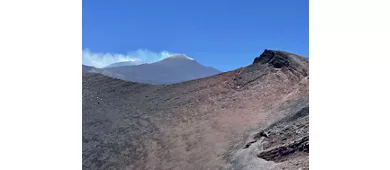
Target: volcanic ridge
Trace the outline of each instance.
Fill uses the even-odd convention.
[[[166,169],[232,169],[308,169],[309,153],[309,90],[309,59],[288,52],[273,50],[265,50],[259,57],[255,58],[251,65],[227,72],[221,73],[206,77],[172,84],[156,85],[125,81],[115,78],[108,77],[98,73],[85,72],[82,77],[83,123],[83,153],[83,169],[149,169],[161,170]]]

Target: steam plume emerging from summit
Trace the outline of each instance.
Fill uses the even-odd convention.
[[[113,53],[109,53],[93,52],[88,49],[84,49],[82,55],[82,64],[84,65],[91,66],[99,68],[101,68],[114,63],[121,62],[133,62],[134,64],[135,65],[154,62],[167,58],[171,56],[178,56],[176,55],[184,56],[184,55],[176,53],[169,52],[167,51],[155,52],[145,49],[139,49],[135,51],[128,52],[127,54]],[[192,58],[186,57],[190,59]]]

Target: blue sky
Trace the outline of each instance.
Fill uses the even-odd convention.
[[[251,64],[254,58],[260,55],[264,49],[280,49],[308,57],[309,49],[308,0],[190,0],[186,1],[182,0],[83,0],[83,33],[82,37],[83,51],[83,64],[99,66],[114,62],[141,58],[145,62],[151,62],[165,57],[170,54],[182,53],[196,60],[206,66],[211,66],[223,71],[231,70]]]

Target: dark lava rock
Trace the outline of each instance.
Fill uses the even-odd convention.
[[[308,59],[298,55],[282,51],[272,50],[268,50],[266,49],[260,56],[255,58],[253,64],[259,63],[260,64],[267,64],[275,68],[286,68],[291,71],[294,72],[299,72],[297,73],[304,75],[302,76],[307,76],[308,74]]]

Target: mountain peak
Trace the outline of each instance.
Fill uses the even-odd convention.
[[[258,57],[255,58],[253,64],[257,63],[264,64],[269,64],[276,68],[287,67],[293,63],[299,64],[303,64],[299,62],[304,57],[291,53],[283,51],[275,50],[271,50],[265,49],[263,53]]]
[[[167,58],[168,59],[183,59],[190,60],[194,60],[194,59],[187,56],[183,54],[175,54],[177,55],[173,55]]]
[[[265,49],[263,53],[258,57],[255,58],[253,64],[258,63],[263,64],[267,64],[267,63],[277,68],[286,67],[284,66],[289,66],[288,56],[284,53],[280,51],[272,50]]]
[[[271,50],[265,49],[263,53],[258,57],[255,58],[253,64],[258,64],[256,63],[263,64],[268,64],[268,66],[275,68],[287,68],[290,70],[298,71],[299,72],[306,76],[307,74],[308,76],[308,63],[309,65],[307,58],[291,53],[283,51],[277,50]]]

